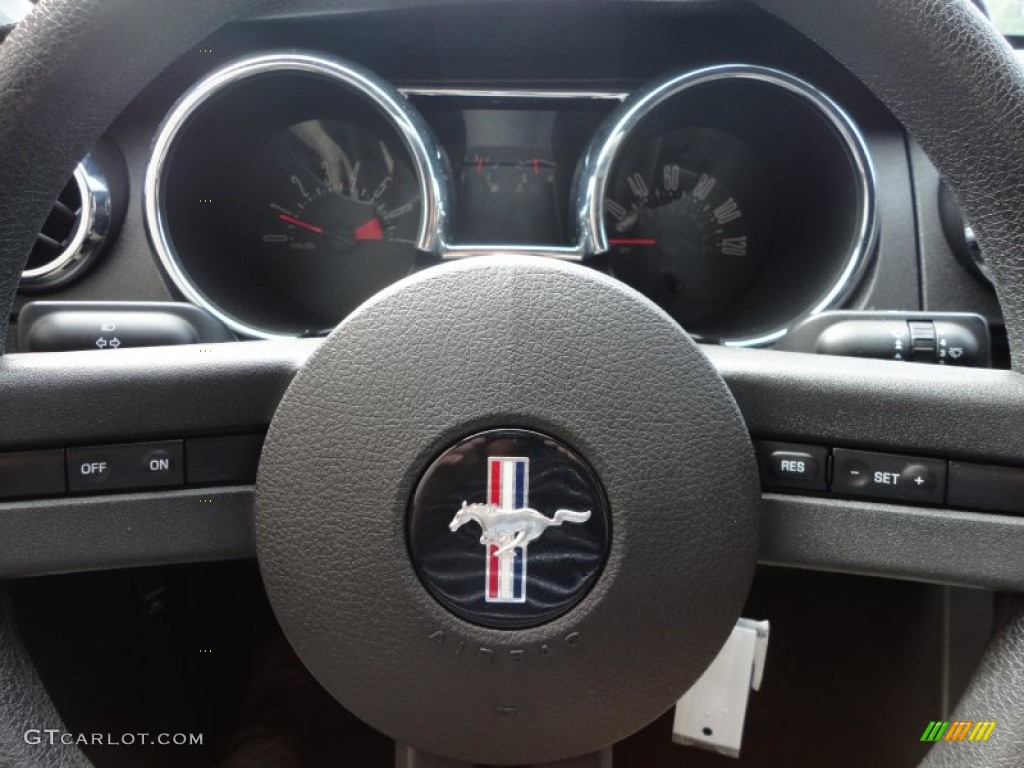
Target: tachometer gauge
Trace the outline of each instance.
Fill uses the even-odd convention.
[[[368,132],[339,121],[311,120],[292,126],[269,144],[253,170],[253,198],[250,205],[261,224],[253,234],[261,266],[285,295],[323,317],[325,326],[336,322],[337,306],[351,307],[414,270],[416,255],[415,239],[420,215],[419,185],[401,150]]]
[[[774,211],[768,181],[759,159],[747,145],[725,132],[706,128],[688,128],[663,134],[622,156],[614,169],[604,203],[604,216],[609,245],[609,265],[613,274],[654,299],[682,323],[700,322],[734,303],[760,269],[769,243]]]
[[[183,94],[162,123],[146,175],[145,206],[149,236],[167,276],[183,298],[203,307],[239,334],[260,339],[325,334],[375,293],[440,256],[448,229],[450,167],[428,126],[401,93],[372,73],[350,63],[304,53],[267,53],[236,61],[216,70]]]

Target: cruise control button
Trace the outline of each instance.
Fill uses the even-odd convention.
[[[927,491],[933,490],[936,486],[937,481],[929,467],[919,463],[914,463],[907,466],[901,474],[901,484],[914,490]]]
[[[67,450],[68,487],[71,492],[97,492],[174,486],[184,484],[182,440],[73,448]]]
[[[825,447],[773,442],[758,442],[756,448],[761,467],[763,484],[767,487],[798,490],[826,490],[826,474],[828,451]]]
[[[831,490],[836,493],[914,502],[943,503],[945,496],[947,465],[946,461],[836,448],[833,452],[834,468]]]
[[[109,480],[111,473],[110,462],[106,460],[101,460],[93,456],[85,455],[68,469],[73,476],[85,483],[92,485],[101,485]],[[73,485],[71,490],[76,490]]]
[[[842,464],[841,469],[836,469],[835,482],[842,482],[848,487],[854,489],[860,489],[874,482],[884,482],[887,478],[875,478],[870,465],[863,461],[852,458]]]
[[[141,471],[149,476],[162,475],[167,476],[172,473],[172,465],[175,461],[170,452],[164,448],[157,448],[143,452],[141,463]]]

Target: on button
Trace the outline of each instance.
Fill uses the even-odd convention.
[[[142,460],[143,471],[153,474],[160,473],[167,473],[171,472],[174,461],[171,455],[167,450],[161,449],[155,449],[144,454]]]

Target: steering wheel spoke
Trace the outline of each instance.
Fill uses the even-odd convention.
[[[316,346],[316,341],[297,340],[293,342],[261,342],[87,352],[10,355],[0,358],[0,397],[6,415],[0,421],[0,453],[150,441],[177,440],[200,436],[262,433],[296,369]],[[0,504],[0,578],[154,564],[251,557],[254,552],[252,525],[253,487],[249,485],[182,487],[170,490],[74,494],[35,499],[5,499]]]
[[[0,423],[0,451],[264,431],[293,375],[321,342],[302,340],[8,356],[0,359],[0,396],[7,415]],[[1024,436],[1017,430],[992,430],[992,423],[1012,424],[1024,410],[1024,377],[1010,372],[917,365],[734,348],[703,347],[734,394],[753,437],[1014,465],[1024,460]],[[1024,519],[1004,515],[829,497],[814,497],[768,492],[762,497],[760,559],[764,563],[1012,590],[1024,589],[1024,564],[1017,555],[1024,547]],[[0,501],[0,577],[253,556],[252,486],[231,486]]]
[[[755,438],[927,457],[1012,465],[1024,461],[1024,437],[1015,429],[992,429],[993,424],[1014,425],[1024,411],[1024,377],[1012,372],[922,365],[780,352],[715,347],[704,349],[729,385]],[[830,496],[808,496],[766,492],[761,504],[759,560],[763,563],[1018,591],[1024,589],[1024,564],[1018,556],[1024,546],[1024,519],[1007,515]]]
[[[798,353],[705,346],[705,351],[729,386],[755,439],[770,439],[929,456],[1011,464],[1024,461],[1024,435],[1018,429],[993,429],[993,425],[1012,425],[1024,412],[1024,376],[1007,371],[950,367]]]

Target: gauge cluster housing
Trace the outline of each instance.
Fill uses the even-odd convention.
[[[410,272],[446,259],[498,253],[536,253],[579,261],[631,284],[653,299],[701,341],[768,345],[804,316],[826,308],[920,310],[926,296],[958,297],[959,304],[928,309],[974,311],[1000,319],[984,285],[967,295],[941,289],[962,268],[948,252],[918,253],[936,240],[915,230],[931,216],[915,193],[915,172],[930,170],[891,116],[842,66],[782,25],[727,3],[667,14],[654,7],[592,8],[583,24],[572,8],[550,7],[542,30],[528,10],[498,2],[481,11],[453,10],[427,15],[416,9],[255,21],[227,26],[167,71],[114,123],[107,138],[123,152],[131,181],[124,229],[89,275],[45,296],[57,300],[182,300],[210,308],[242,339],[322,334],[380,288]],[[357,154],[377,151],[373,137],[383,138],[392,159],[409,170],[395,187],[416,191],[378,205],[370,200],[385,176],[360,175],[363,190],[334,186],[301,180],[312,201],[292,183],[281,154],[310,148],[292,129],[310,120],[335,129],[351,117],[369,129]],[[270,72],[218,88],[195,103],[172,133],[167,127],[176,110],[219,73],[274,56],[296,56],[361,74],[363,86],[314,72]],[[478,33],[499,17],[516,49],[485,56]],[[364,83],[390,94],[414,129],[399,129]],[[647,99],[649,108],[611,145],[607,134],[636,103]],[[606,205],[636,206],[637,221],[613,233]],[[717,187],[710,208],[692,205],[701,176],[710,168]],[[652,200],[639,200],[628,179],[640,171]],[[415,242],[413,251],[376,259],[397,240]],[[315,172],[320,159],[311,151],[291,165]],[[681,170],[670,191],[655,182],[676,164]],[[384,226],[382,214],[403,209],[400,231]],[[660,136],[675,142],[675,158],[658,157]],[[681,82],[689,85],[655,106],[649,99]],[[741,215],[708,232],[708,222],[730,216],[730,198]],[[606,149],[604,176],[593,173],[592,160]],[[326,232],[332,251],[314,229],[280,219],[282,214]],[[649,235],[668,219],[672,236]],[[390,47],[376,45],[384,21]],[[163,151],[159,184],[151,173]],[[285,258],[272,258],[274,240]],[[708,72],[728,75],[707,83]]]
[[[386,81],[352,63],[309,53],[260,53],[218,69],[184,93],[162,124],[146,176],[146,218],[153,246],[178,289],[243,335],[265,337],[324,334],[370,296],[430,262],[495,251],[546,253],[604,270],[648,296],[701,339],[756,345],[776,340],[800,317],[828,309],[850,294],[874,244],[874,173],[864,140],[848,115],[817,88],[781,71],[754,65],[723,65],[672,75],[627,94],[413,90],[428,119]]]

